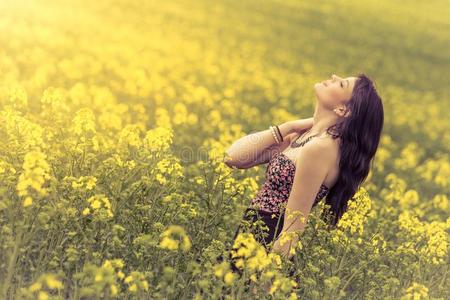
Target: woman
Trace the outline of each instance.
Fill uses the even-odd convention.
[[[308,215],[313,207],[323,198],[331,208],[325,220],[334,228],[347,208],[347,204],[369,173],[370,165],[378,147],[384,120],[384,115],[382,101],[376,90],[372,81],[364,74],[353,77],[342,78],[333,74],[331,79],[315,84],[316,104],[313,118],[291,121],[243,137],[234,142],[226,151],[227,157],[224,162],[231,168],[245,169],[261,164],[268,163],[265,182],[244,214],[244,219],[253,222],[260,218],[268,228],[268,232],[252,231],[269,252],[271,250],[290,258],[290,245],[296,245],[298,237],[294,236],[292,242],[281,245],[278,239],[282,232],[302,232],[307,221]],[[235,238],[241,230],[242,224],[236,229]],[[233,270],[241,272],[233,265]]]

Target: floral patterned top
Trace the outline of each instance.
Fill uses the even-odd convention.
[[[275,154],[269,162],[266,171],[266,179],[262,187],[258,192],[256,196],[252,199],[250,207],[279,215],[281,206],[282,204],[287,202],[294,178],[295,170],[295,163],[283,153],[280,152]],[[314,202],[313,207],[324,197],[328,194],[329,188],[322,184]]]

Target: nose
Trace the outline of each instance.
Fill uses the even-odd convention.
[[[337,79],[338,80],[340,80],[342,78],[336,75],[337,74],[332,74],[331,77],[333,81]]]

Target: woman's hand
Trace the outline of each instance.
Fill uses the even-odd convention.
[[[312,117],[310,118],[301,119],[297,120],[289,121],[290,129],[290,133],[295,132],[299,134],[300,134],[307,130],[313,126],[314,118]]]

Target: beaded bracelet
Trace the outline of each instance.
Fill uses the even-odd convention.
[[[283,141],[284,140],[280,130],[278,126],[279,125],[275,125],[276,128],[278,132],[279,136],[281,140],[282,143]]]
[[[270,129],[274,138],[278,145],[280,142],[275,132],[275,130],[273,126],[269,126]]]

